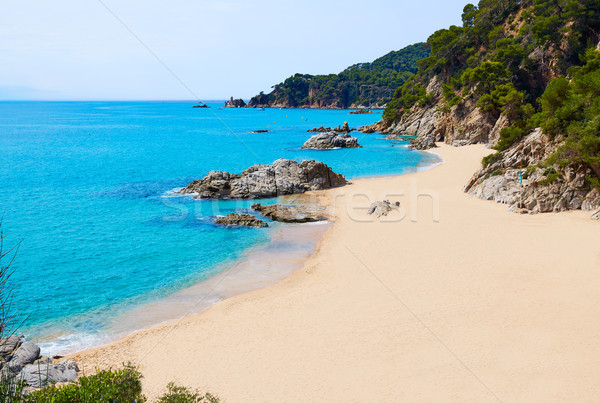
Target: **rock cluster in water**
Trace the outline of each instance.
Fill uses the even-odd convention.
[[[348,113],[352,115],[355,114],[372,114],[373,112],[371,110],[367,109],[357,109],[359,110],[355,110]]]
[[[208,105],[204,104],[201,103],[202,104],[195,105],[191,107],[193,108],[211,108]]]
[[[227,108],[239,108],[246,107],[246,103],[242,100],[244,99],[235,99],[232,97],[230,97],[230,100],[225,102],[224,107]]]
[[[254,165],[238,174],[232,174],[221,171],[210,171],[204,178],[194,181],[178,192],[182,194],[194,194],[196,198],[229,199],[242,199],[263,198],[302,193],[312,190],[321,190],[346,185],[346,180],[343,175],[333,172],[331,168],[319,161],[311,160],[300,163],[287,159],[278,159],[272,165],[260,164]]]
[[[259,212],[264,216],[269,218],[274,221],[289,223],[301,223],[321,221],[327,220],[327,218],[321,214],[318,207],[314,206],[288,206],[277,204],[264,206],[259,203],[252,204],[252,209]]]
[[[303,144],[301,148],[305,149],[309,148],[316,149],[349,148],[361,148],[356,137],[352,137],[348,134],[340,134],[333,132],[320,133],[312,136]]]
[[[242,214],[232,213],[222,217],[218,217],[215,221],[215,224],[227,226],[235,226],[258,227],[268,227],[268,224],[252,215],[248,214]]]
[[[24,381],[29,387],[36,388],[40,388],[52,383],[57,383],[70,382],[76,380],[79,369],[76,363],[68,360],[62,361],[57,361],[61,357],[46,357],[40,355],[40,348],[33,343],[24,341],[22,337],[11,335],[11,336],[0,339],[0,377],[6,381]]]

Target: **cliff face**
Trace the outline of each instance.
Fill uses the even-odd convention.
[[[538,128],[500,155],[500,159],[487,165],[475,173],[465,188],[465,192],[487,200],[492,200],[509,205],[509,211],[524,213],[557,212],[576,209],[591,211],[600,209],[600,191],[596,188],[592,188],[585,178],[591,174],[591,169],[581,165],[575,165],[557,169],[553,167],[539,168],[540,164],[556,150],[557,146]]]
[[[445,109],[442,94],[442,86],[437,76],[429,82],[426,91],[433,101],[431,106],[423,107],[415,104],[408,113],[404,113],[397,121],[389,122],[381,121],[370,127],[376,131],[388,134],[408,135],[417,136],[413,143],[413,147],[419,149],[426,149],[434,147],[436,142],[443,142],[456,146],[480,143],[485,143],[491,146],[496,145],[499,139],[501,129],[508,125],[508,121],[505,116],[495,117],[488,113],[483,112],[472,99],[453,107],[449,110]]]

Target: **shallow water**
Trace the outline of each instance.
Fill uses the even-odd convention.
[[[185,310],[173,306],[177,300],[198,300],[198,292],[193,286],[239,264],[241,258],[254,256],[252,252],[268,245],[281,226],[265,229],[223,228],[212,225],[213,216],[250,208],[249,201],[199,201],[177,195],[172,192],[214,169],[238,172],[255,163],[272,163],[276,158],[319,159],[350,178],[410,172],[435,162],[435,156],[410,150],[400,142],[383,140],[380,135],[357,133],[362,149],[320,151],[299,149],[310,134],[305,131],[315,126],[336,126],[347,120],[353,128],[380,120],[380,114],[352,115],[340,110],[269,109],[264,111],[249,109],[218,109],[219,103],[211,103],[212,109],[191,109],[191,102],[0,102],[0,210],[4,211],[3,229],[8,232],[7,244],[23,240],[14,267],[18,312],[25,322],[20,331],[36,341],[43,341],[52,352],[65,352],[97,344],[119,334],[175,317]],[[304,256],[314,247],[315,237],[309,237],[313,241],[295,246],[294,252],[272,253],[282,259]],[[296,264],[278,264],[272,273],[266,261],[258,264],[272,283]],[[217,297],[229,296],[237,286],[244,287],[262,281],[255,270]],[[248,133],[259,129],[268,129],[269,133]],[[118,323],[131,323],[127,328],[119,327]]]

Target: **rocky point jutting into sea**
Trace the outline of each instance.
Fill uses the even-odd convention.
[[[331,168],[319,161],[310,160],[299,163],[293,160],[285,159],[279,159],[270,165],[260,164],[254,165],[238,174],[220,171],[210,171],[204,178],[194,181],[178,192],[182,194],[193,194],[197,198],[228,199],[240,199],[263,198],[302,193],[311,190],[321,190],[345,185],[346,181],[343,175],[333,172]]]

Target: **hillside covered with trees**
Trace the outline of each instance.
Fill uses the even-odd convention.
[[[375,107],[385,105],[392,97],[396,88],[400,86],[411,76],[418,71],[418,61],[429,56],[429,52],[422,42],[397,51],[393,51],[369,63],[361,63],[350,66],[338,74],[321,75],[297,74],[274,86],[272,92],[268,94],[261,93],[250,100],[248,107],[304,107],[327,108],[346,108],[356,106]]]
[[[525,171],[526,183],[532,183],[531,190],[520,190],[533,197],[551,199],[545,206],[520,207],[527,210],[553,211],[600,204],[600,119],[600,3],[596,0],[481,0],[477,5],[469,4],[464,7],[461,26],[454,26],[434,32],[425,43],[431,54],[418,62],[419,70],[396,90],[375,130],[401,134],[413,134],[419,137],[415,142],[416,148],[430,148],[439,140],[454,145],[489,143],[497,152],[484,160],[484,167],[467,188],[483,197],[507,202],[506,188],[515,182],[520,170]],[[535,132],[537,137],[534,145],[529,135]],[[527,154],[535,146],[537,154]]]

